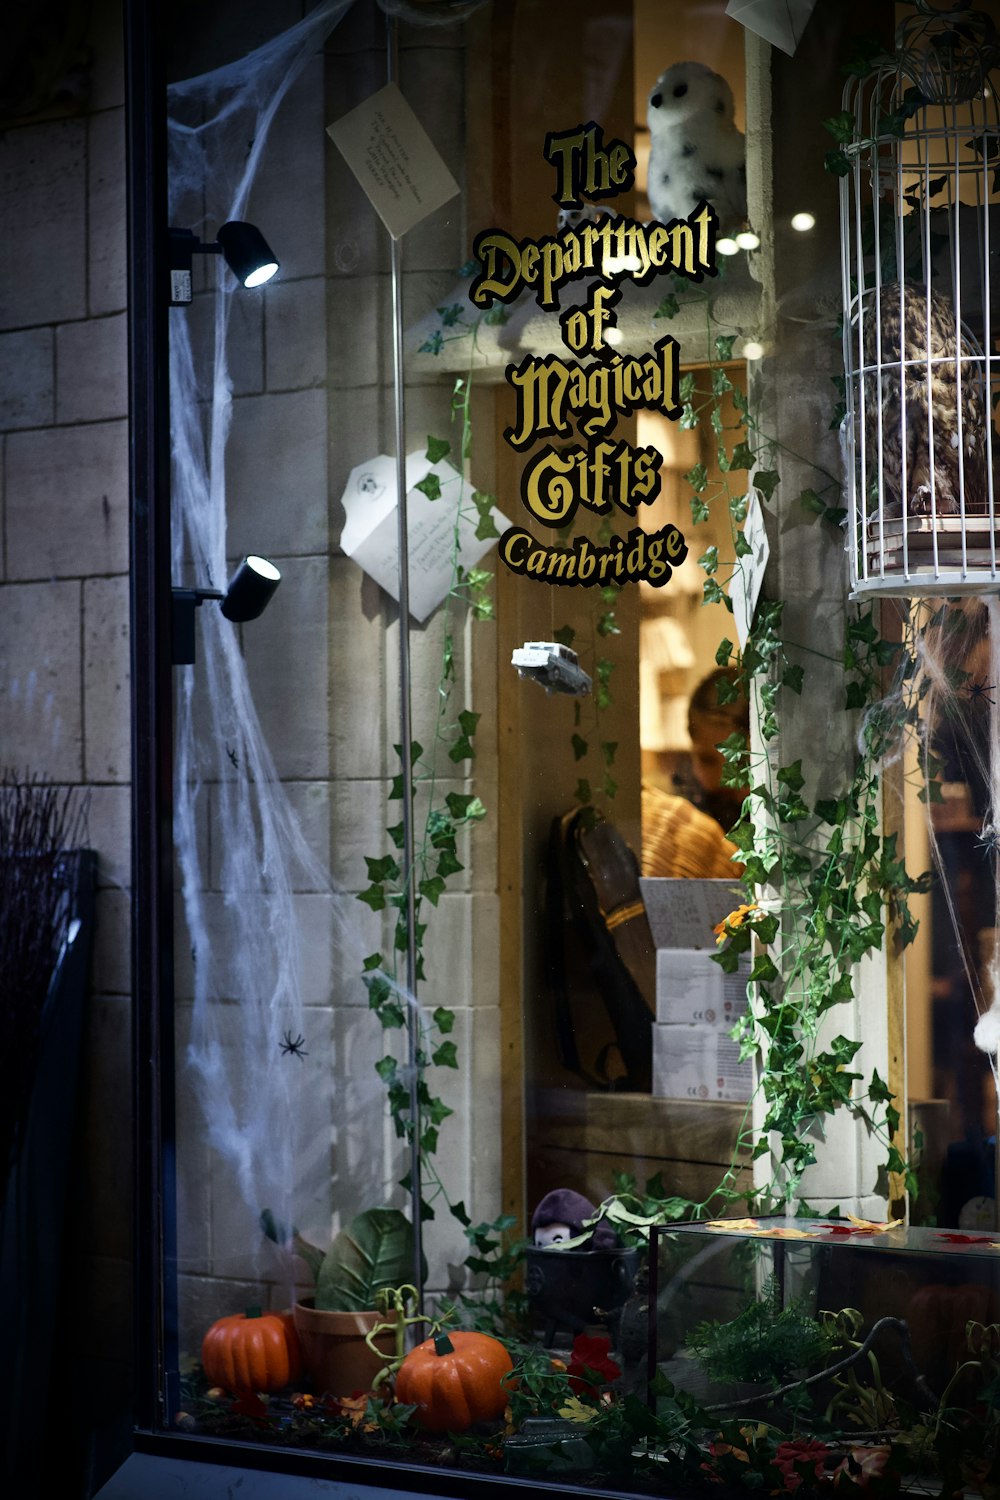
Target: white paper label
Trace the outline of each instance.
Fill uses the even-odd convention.
[[[461,190],[396,84],[390,83],[326,129],[393,238],[399,239]]]

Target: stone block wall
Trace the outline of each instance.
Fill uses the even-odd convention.
[[[114,0],[92,0],[80,54],[79,87],[66,95],[57,75],[32,113],[4,118],[0,132],[0,765],[89,793],[89,843],[100,855],[95,939],[68,1210],[74,1288],[59,1334],[62,1378],[74,1395],[60,1446],[84,1464],[129,1402],[131,1231],[131,1162],[129,1016],[130,746],[128,627],[128,528],[123,83],[120,5]]]

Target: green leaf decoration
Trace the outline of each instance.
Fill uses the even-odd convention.
[[[462,321],[463,306],[460,302],[444,306],[436,309],[445,327],[451,327]]]
[[[804,668],[800,665],[787,666],[782,675],[781,684],[797,694],[801,694],[804,677]]]
[[[400,870],[396,860],[390,855],[377,859],[365,856],[369,880],[374,883],[398,878]]]
[[[710,513],[708,505],[698,497],[693,497],[690,502],[690,507],[693,524],[698,524],[708,520]]]
[[[833,116],[829,117],[822,122],[824,128],[841,144],[848,144],[854,140],[855,132],[855,119],[853,113],[845,110]]]
[[[459,715],[459,725],[463,734],[468,737],[472,737],[475,733],[479,722],[481,718],[481,714],[470,710],[462,710]]]
[[[609,768],[614,765],[619,744],[619,742],[606,741],[601,743],[601,750],[605,765]]]
[[[708,479],[706,467],[703,463],[698,463],[683,476],[684,480],[692,486],[696,493],[702,493],[707,486]]]
[[[715,355],[717,360],[724,362],[731,360],[733,356],[733,349],[735,342],[735,335],[721,335],[716,337],[715,342]]]
[[[385,891],[381,885],[372,885],[370,888],[357,894],[357,899],[370,907],[372,911],[381,911],[386,907]]]
[[[733,642],[727,638],[723,638],[716,650],[715,657],[716,663],[720,666],[727,666],[731,658],[733,650]]]
[[[777,471],[770,469],[758,469],[753,476],[754,487],[758,490],[765,500],[770,500],[776,487],[780,480],[780,476]]]
[[[574,733],[571,737],[571,745],[574,755],[575,760],[578,761],[585,757],[589,749],[589,744],[578,733]]]
[[[437,864],[437,874],[444,878],[459,872],[465,868],[452,849],[445,848],[440,852]]]
[[[439,875],[423,878],[418,884],[418,889],[421,895],[426,897],[433,906],[437,906],[441,895],[446,887],[445,880]]]
[[[477,540],[487,540],[499,537],[501,534],[491,514],[487,512],[480,516],[474,533]]]
[[[456,1046],[454,1042],[449,1040],[443,1043],[434,1050],[432,1060],[435,1065],[457,1069],[459,1065]]]
[[[662,299],[653,315],[655,319],[672,319],[680,311],[680,305],[676,296],[671,292]]]
[[[457,822],[479,820],[486,816],[487,810],[477,795],[453,792],[446,795],[446,803],[453,819]]]
[[[372,1208],[361,1213],[337,1235],[325,1257],[317,1277],[315,1303],[319,1310],[365,1311],[375,1309],[377,1292],[400,1286],[413,1275],[414,1246],[412,1226],[400,1210],[391,1208]]]
[[[833,176],[842,177],[848,175],[851,170],[851,164],[849,159],[842,150],[836,149],[824,154],[824,169]]]
[[[433,1013],[433,1020],[438,1029],[444,1034],[450,1033],[453,1029],[455,1024],[455,1013],[444,1007],[437,1007]]]
[[[439,355],[443,347],[444,340],[440,330],[434,330],[432,334],[418,347],[418,352],[434,355]]]
[[[425,456],[430,463],[437,464],[451,451],[451,443],[447,440],[428,435]]]
[[[568,625],[564,625],[553,631],[553,639],[564,646],[571,647],[575,638],[576,633],[574,628]]]
[[[366,957],[363,961],[363,969],[367,972],[384,967],[384,960],[381,953],[374,953]]]
[[[439,476],[432,472],[427,474],[424,478],[415,484],[414,488],[420,491],[431,501],[435,501],[441,497],[441,484]]]
[[[574,794],[575,800],[579,803],[584,805],[589,804],[592,800],[592,789],[589,781],[584,778],[580,778],[577,783]]]
[[[735,447],[728,466],[732,470],[752,470],[756,460],[753,451],[746,442],[740,442]]]

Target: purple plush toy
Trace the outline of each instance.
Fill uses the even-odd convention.
[[[593,1217],[597,1211],[595,1206],[581,1194],[569,1189],[557,1189],[546,1194],[536,1207],[531,1220],[533,1243],[538,1246],[554,1245],[583,1233],[584,1221]],[[620,1247],[619,1239],[610,1224],[602,1219],[595,1228],[589,1241],[580,1249],[613,1250]]]

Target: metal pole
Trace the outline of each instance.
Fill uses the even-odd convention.
[[[170,526],[166,98],[158,51],[162,9],[143,0],[125,0],[128,299],[129,459],[131,552],[130,631],[132,718],[132,879],[131,920],[133,1091],[135,1113],[134,1308],[136,1419],[141,1428],[167,1425],[178,1403],[174,1149],[173,912],[171,606],[169,564]]]
[[[410,1184],[414,1237],[413,1285],[418,1288],[419,1312],[422,1308],[422,1254],[419,1063],[421,1037],[420,1012],[417,1002],[416,949],[416,898],[414,856],[413,802],[411,766],[412,723],[409,613],[408,542],[403,324],[402,242],[390,237],[390,259],[393,350],[393,384],[397,502],[399,637],[399,685],[402,764],[403,881],[406,895],[405,916],[407,935],[405,982],[408,994],[407,1017],[409,1108],[412,1134],[410,1141]],[[398,81],[398,36],[395,18],[388,19],[388,82]]]

